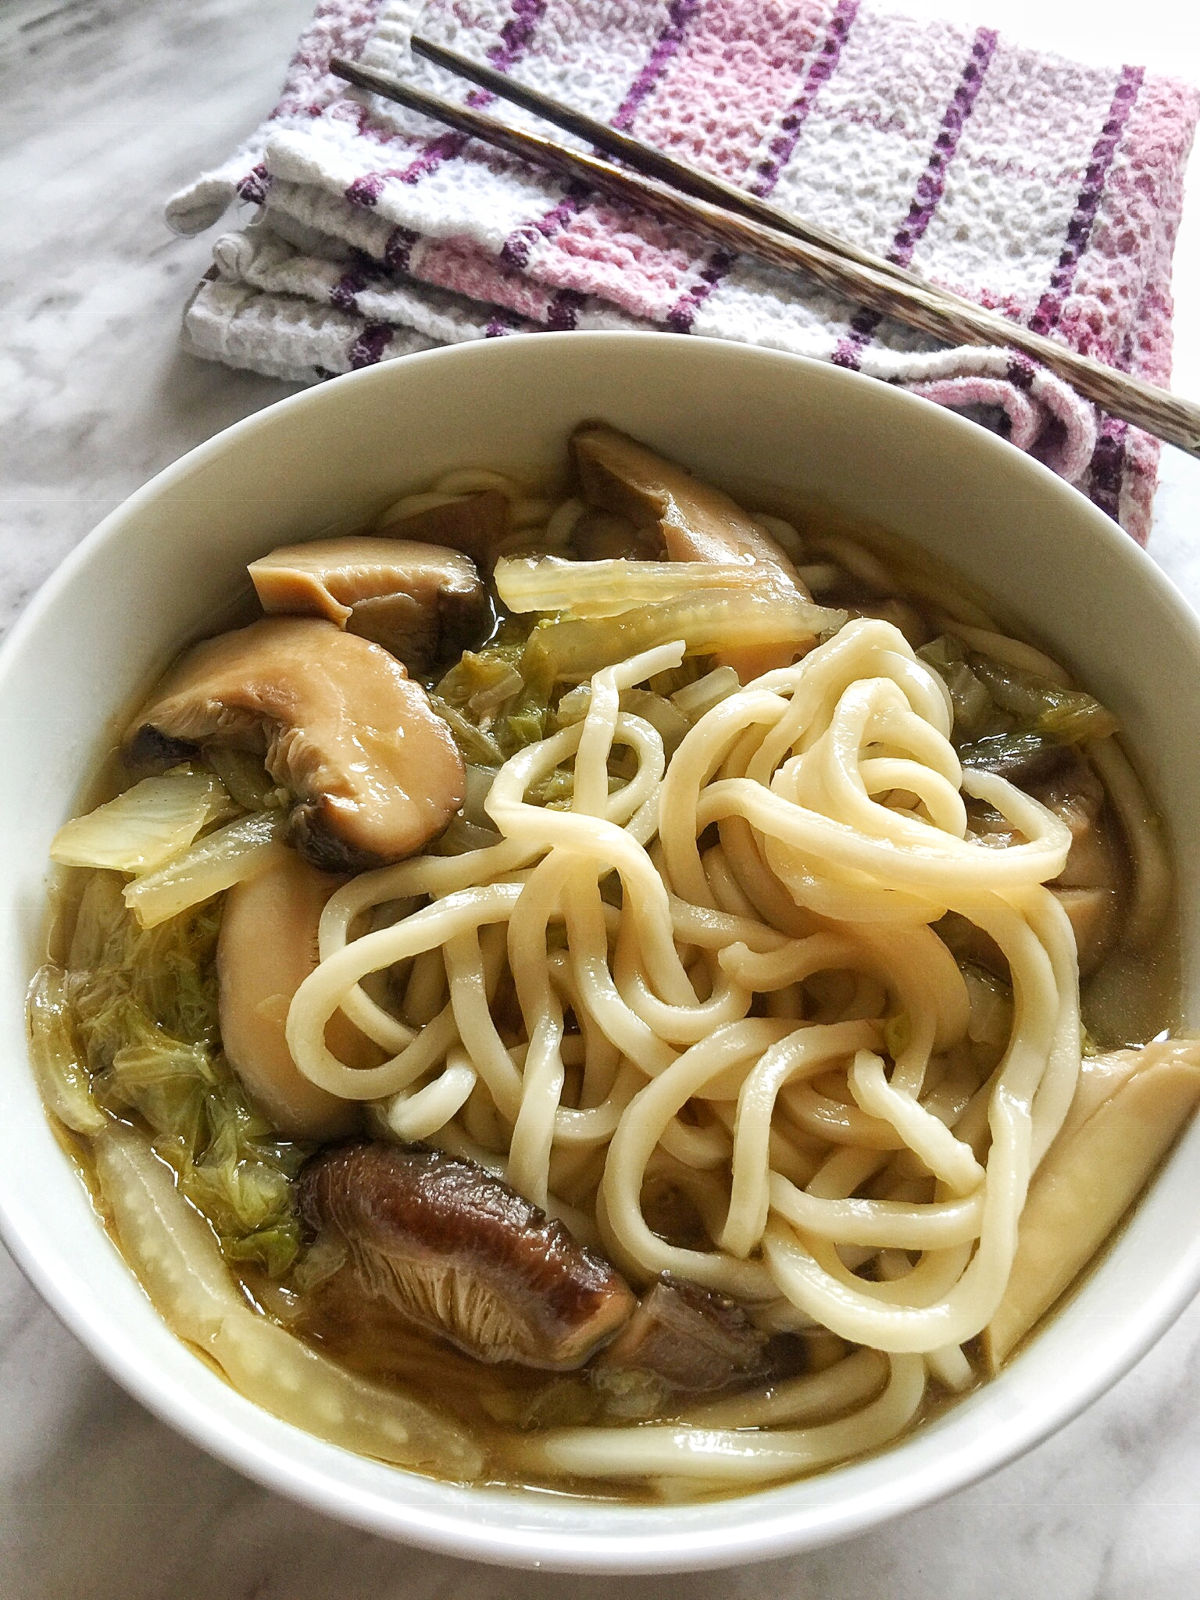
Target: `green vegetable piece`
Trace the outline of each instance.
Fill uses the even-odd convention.
[[[954,743],[972,746],[1002,734],[1035,735],[1066,745],[1105,737],[1117,730],[1117,721],[1105,707],[1083,691],[1063,687],[1042,676],[977,653],[969,653],[961,640],[949,633],[920,648],[917,653],[946,683],[954,706]]]
[[[501,728],[501,742],[507,756],[529,744],[535,743],[545,737],[547,717],[547,708],[545,704],[538,706],[530,704],[504,718]]]
[[[235,802],[246,811],[285,809],[291,799],[287,791],[276,784],[267,772],[262,757],[247,750],[213,744],[204,751],[204,760],[221,781]]]
[[[229,1259],[259,1266],[273,1279],[282,1279],[297,1258],[301,1245],[300,1225],[293,1215],[284,1220],[239,1237],[226,1238],[222,1241],[225,1254]]]
[[[442,678],[430,696],[434,709],[448,723],[466,763],[495,768],[518,750],[544,737],[549,714],[548,684],[544,691],[532,687],[520,667],[532,619],[506,619],[496,641],[477,652],[467,652]]]
[[[131,1131],[115,1124],[94,1142],[97,1170],[104,1201],[128,1259],[163,1318],[176,1335],[199,1347],[222,1369],[232,1386],[273,1414],[349,1450],[401,1464],[436,1469],[464,1480],[478,1476],[484,1466],[480,1451],[468,1435],[425,1405],[345,1370],[251,1308],[230,1275],[209,1226],[181,1197],[170,1174]]]
[[[96,873],[89,881],[80,900],[67,966],[77,977],[73,1000],[80,1026],[103,1028],[101,1014],[109,1003],[123,995],[130,995],[162,1029],[184,1041],[214,1045],[218,1037],[217,993],[214,962],[220,915],[217,905],[207,904],[148,930],[140,928],[124,906],[121,880],[113,873]],[[106,1065],[120,1042],[117,1038],[103,1058]]]
[[[498,767],[504,759],[504,754],[496,738],[476,725],[463,712],[435,693],[430,693],[430,702],[434,711],[446,721],[466,763],[488,767]]]
[[[125,891],[125,903],[134,911],[143,927],[152,927],[205,900],[264,869],[278,852],[286,848],[282,842],[286,821],[280,812],[264,811],[242,816],[209,834],[185,852],[172,858],[165,866],[134,881]]]
[[[203,1046],[178,1040],[158,1027],[131,995],[116,998],[90,1029],[97,1055],[115,1036],[127,1040],[112,1051],[109,1064],[97,1071],[93,1083],[97,1100],[117,1115],[135,1110],[156,1134],[174,1144],[187,1157],[203,1146],[207,1130],[206,1108],[209,1092],[216,1087],[216,1078],[208,1052]]]
[[[44,965],[35,976],[27,999],[27,1020],[31,1059],[42,1097],[53,1114],[73,1132],[91,1137],[105,1128],[106,1120],[92,1098],[89,1077],[83,1062],[70,1004],[67,973],[54,965]]]
[[[794,596],[795,587],[780,567],[741,558],[723,562],[692,560],[661,561],[618,559],[573,561],[549,555],[499,558],[493,576],[500,599],[512,612],[570,612],[576,617],[610,616],[639,608],[645,604],[674,599],[689,590],[755,590],[766,595]]]
[[[248,1101],[218,1047],[215,953],[220,908],[210,904],[144,930],[124,906],[120,878],[98,873],[88,884],[78,909],[70,978],[56,983],[51,970],[42,987],[44,1002],[35,1013],[56,1063],[75,1045],[77,1078],[68,1080],[69,1109],[91,1135],[110,1125],[102,1114],[141,1121],[149,1131],[156,1151],[176,1172],[180,1190],[210,1222],[231,1259],[256,1263],[275,1276],[285,1274],[301,1244],[291,1183],[310,1146],[277,1139],[270,1124]],[[90,1091],[91,1118],[78,1097]]]
[[[943,635],[917,650],[917,655],[941,677],[950,694],[953,707],[955,735],[960,738],[974,738],[988,731],[988,724],[994,713],[994,704],[985,686],[967,664],[961,642],[952,636]]]
[[[1117,731],[1117,721],[1107,709],[1084,691],[1062,687],[1045,678],[981,656],[971,656],[971,669],[984,685],[996,705],[1016,718],[1020,726],[1066,744],[1105,737]]]
[[[798,594],[784,596],[774,591],[699,589],[673,600],[646,605],[611,617],[541,621],[532,631],[521,661],[522,676],[539,697],[546,698],[557,681],[579,681],[612,664],[665,643],[682,640],[689,656],[770,645],[794,645],[797,650],[820,634],[834,630],[846,620],[846,613],[823,608]]]
[[[438,697],[458,707],[470,707],[478,712],[478,701],[487,700],[506,690],[508,699],[524,687],[515,671],[523,646],[516,644],[491,646],[477,652],[467,651],[435,686]]]

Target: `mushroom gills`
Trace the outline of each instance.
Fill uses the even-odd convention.
[[[352,633],[377,642],[401,660],[410,672],[423,675],[487,638],[494,621],[490,600],[473,561],[456,550],[411,539],[352,536],[279,547],[247,567],[260,601],[267,614],[320,615]]]
[[[323,1250],[344,1245],[348,1260],[327,1282],[344,1303],[349,1274],[368,1314],[385,1303],[402,1321],[439,1336],[483,1363],[512,1362],[543,1370],[570,1371],[580,1367],[628,1321],[636,1303],[632,1291],[608,1261],[577,1244],[568,1231],[497,1178],[473,1164],[437,1151],[360,1141],[322,1151],[301,1171],[299,1211]]]
[[[294,798],[289,823],[292,842],[313,865],[331,871],[354,870],[406,858],[440,834],[462,804],[465,792],[465,768],[448,725],[434,711],[424,690],[385,649],[320,618],[271,617],[195,645],[168,673],[126,733],[130,761],[161,765],[164,751],[213,744],[262,753],[268,773]]]

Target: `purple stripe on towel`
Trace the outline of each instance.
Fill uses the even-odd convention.
[[[1091,466],[1091,480],[1088,493],[1093,502],[1115,520],[1119,520],[1120,497],[1123,484],[1128,426],[1123,420],[1106,416],[1101,423]]]
[[[964,126],[973,109],[996,47],[997,35],[992,29],[980,28],[977,32],[970,56],[955,94],[945,113],[925,170],[918,182],[916,192],[908,216],[897,233],[890,257],[897,265],[908,266],[916,245],[926,231],[944,192],[947,167],[956,152]]]
[[[348,268],[330,290],[329,297],[331,304],[341,310],[352,313],[357,312],[357,294],[367,286],[368,275],[361,264]]]
[[[762,199],[772,191],[795,148],[801,129],[813,106],[820,90],[836,70],[842,49],[858,11],[858,0],[838,0],[823,44],[811,63],[795,98],[782,119],[749,192]],[[678,332],[690,332],[699,308],[731,269],[737,258],[736,253],[719,248],[710,255],[696,282],[685,291],[667,315],[667,323]]]
[[[668,325],[676,332],[685,333],[691,332],[697,312],[716,286],[731,269],[737,258],[736,252],[720,247],[710,255],[697,280],[682,294],[668,313],[666,319]]]
[[[1124,420],[1104,414],[1100,421],[1096,446],[1091,463],[1091,483],[1087,492],[1096,505],[1118,522],[1128,456],[1129,426]],[[1119,370],[1129,372],[1134,358],[1133,334],[1128,332],[1123,340],[1119,354],[1113,363]]]
[[[413,249],[420,236],[413,230],[396,225],[391,231],[384,246],[383,255],[384,264],[392,271],[400,273],[408,273]]]
[[[385,350],[392,340],[396,330],[389,324],[376,322],[366,324],[351,346],[349,353],[350,367],[355,370],[378,363],[381,359]]]
[[[579,180],[571,180],[562,198],[538,220],[522,224],[506,238],[499,255],[501,262],[517,270],[523,270],[527,264],[533,249],[539,240],[552,237],[568,224],[590,200],[594,192],[590,186]]]
[[[513,14],[502,30],[499,44],[488,53],[488,61],[498,71],[507,72],[530,46],[545,9],[546,0],[513,0]]]
[[[486,326],[484,337],[489,338],[502,337],[520,330],[521,323],[520,319],[515,312],[504,309],[499,309]]]
[[[838,0],[824,43],[813,61],[796,97],[782,119],[768,147],[767,157],[759,165],[757,178],[749,186],[749,193],[764,199],[773,189],[794,151],[802,128],[821,88],[832,76],[838,65],[842,49],[858,11],[858,0]]]
[[[445,133],[428,142],[420,155],[406,167],[371,173],[354,180],[345,191],[345,197],[350,203],[367,208],[374,206],[389,179],[395,178],[404,183],[413,184],[459,154],[468,141],[466,135],[459,133]],[[512,13],[502,29],[498,42],[487,52],[486,59],[498,71],[507,72],[529,47],[545,9],[546,0],[513,0]],[[485,107],[496,98],[489,92],[475,88],[466,96],[466,103],[473,107]]]
[[[1060,317],[1063,305],[1072,287],[1079,262],[1088,244],[1111,163],[1142,84],[1144,73],[1141,67],[1124,66],[1120,74],[1106,120],[1095,142],[1067,232],[1066,240],[1046,291],[1029,321],[1029,328],[1040,333],[1050,332]]]
[[[577,328],[578,314],[584,303],[584,296],[576,290],[562,289],[557,291],[553,297],[546,320],[546,328],[555,331],[569,331]]]
[[[928,228],[944,192],[947,169],[957,149],[963,129],[974,107],[996,47],[997,35],[993,29],[979,28],[976,32],[971,51],[954,94],[943,115],[940,127],[925,167],[918,181],[907,215],[894,237],[886,258],[898,266],[908,266],[916,246]],[[857,369],[862,350],[882,320],[881,314],[863,307],[852,319],[850,335],[840,340],[832,358],[837,365]]]
[[[647,97],[656,86],[678,50],[687,27],[699,8],[699,0],[670,0],[666,22],[645,64],[612,119],[612,126],[621,131],[627,131]]]
[[[699,6],[699,0],[671,0],[665,22],[647,60],[612,118],[612,127],[626,132],[640,108],[677,52],[687,27]],[[527,266],[531,253],[540,240],[552,238],[576,216],[590,200],[594,191],[580,181],[572,181],[561,200],[538,220],[522,224],[509,235],[500,251],[500,260],[521,271]]]

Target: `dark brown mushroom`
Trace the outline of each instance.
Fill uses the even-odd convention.
[[[765,1370],[769,1336],[757,1329],[736,1301],[691,1282],[665,1274],[646,1292],[625,1328],[597,1360],[597,1376],[640,1372],[658,1380],[668,1389],[697,1393],[718,1389]]]
[[[247,567],[265,612],[322,616],[351,632],[380,644],[397,656],[412,673],[427,674],[437,662],[457,657],[466,648],[480,643],[490,630],[493,619],[488,595],[472,560],[455,550],[415,540],[354,536],[279,547]]]
[[[654,533],[670,560],[719,562],[744,561],[769,572],[779,585],[811,599],[793,564],[766,529],[729,496],[628,436],[604,424],[588,422],[573,432],[571,447],[583,495],[590,505],[629,520],[636,528]],[[791,664],[798,650],[783,645],[722,652],[718,659],[736,668],[743,683],[772,668]]]
[[[433,1151],[363,1141],[322,1151],[302,1171],[299,1184],[300,1213],[322,1241],[346,1246],[348,1261],[336,1276],[350,1273],[360,1294],[372,1307],[387,1304],[402,1319],[444,1339],[486,1363],[509,1361],[544,1370],[565,1371],[580,1367],[626,1323],[636,1303],[630,1288],[606,1260],[577,1244],[566,1230],[500,1180],[471,1163]]]
[[[168,673],[127,732],[127,748],[132,764],[163,762],[183,748],[217,744],[261,753],[270,776],[293,795],[291,838],[306,859],[328,871],[348,870],[403,859],[438,835],[463,803],[465,768],[448,726],[434,713],[424,689],[409,678],[403,665],[378,645],[341,631],[329,621],[303,618],[269,618],[194,646]]]

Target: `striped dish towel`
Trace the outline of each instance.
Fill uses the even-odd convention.
[[[442,343],[554,328],[659,328],[759,343],[852,367],[974,416],[1045,461],[1145,542],[1157,465],[1157,442],[1094,408],[1028,358],[1000,349],[948,348],[805,282],[736,256],[351,89],[327,73],[335,53],[532,126],[535,121],[409,55],[409,33],[419,30],[988,306],[1157,384],[1169,380],[1171,330],[1170,268],[1186,161],[1200,107],[1195,89],[1132,66],[1089,68],[1008,42],[991,29],[915,21],[849,0],[469,0],[323,0],[291,63],[278,107],[242,149],[169,201],[168,221],[184,233],[210,227],[240,200],[243,226],[216,239],[213,267],[185,313],[185,341],[195,353],[291,380],[309,381]]]

